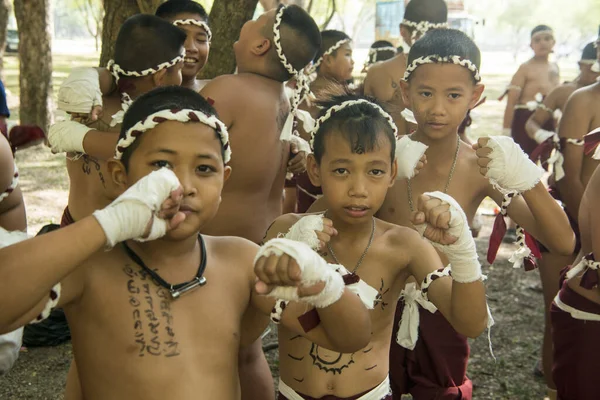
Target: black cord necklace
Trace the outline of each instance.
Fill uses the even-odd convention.
[[[205,271],[207,262],[206,246],[202,236],[199,233],[198,237],[201,247],[201,261],[196,276],[190,281],[174,285],[167,282],[154,271],[146,266],[145,264],[137,254],[127,246],[126,242],[121,242],[128,256],[148,273],[157,284],[169,290],[172,298],[177,299],[182,295],[200,286],[204,286],[207,282],[205,277],[202,276]]]

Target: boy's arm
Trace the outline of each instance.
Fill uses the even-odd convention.
[[[523,65],[521,65],[516,73],[513,77],[509,86],[507,89],[507,103],[504,115],[503,124],[503,130],[511,129],[515,106],[517,105],[526,82],[526,67]]]
[[[592,250],[595,260],[600,260],[600,209],[594,206],[598,203],[600,196],[600,169],[596,169],[589,183],[585,193],[587,206],[588,206],[589,218],[588,226],[590,227],[590,231]],[[600,268],[596,272],[600,279]]]
[[[20,188],[18,186],[13,188],[12,192],[0,202],[0,227],[10,231],[15,230],[25,231],[27,228],[24,200]],[[0,194],[6,194],[8,189],[13,186],[15,169],[13,154],[8,142],[4,137],[0,137]]]
[[[96,158],[106,160],[114,157],[115,151],[119,136],[118,132],[106,132],[93,129],[79,122],[71,120],[72,121],[61,121],[54,124],[49,128],[48,137],[49,145],[54,153],[72,152],[79,153],[84,153]]]
[[[97,67],[96,70],[98,74],[100,90],[103,96],[109,95],[114,92],[117,88],[114,77],[107,68]]]
[[[563,166],[565,174],[564,178],[557,182],[558,187],[562,198],[570,215],[576,219],[578,216],[579,205],[585,189],[584,185],[581,179],[581,173],[584,155],[584,147],[567,142],[562,149],[562,154],[564,158]],[[576,91],[567,101],[566,108],[559,125],[558,134],[560,138],[571,139],[583,139],[588,132],[589,124],[589,111],[590,104],[586,104],[586,92],[582,92]]]
[[[270,286],[298,286],[298,295],[301,301],[292,301],[286,306],[281,318],[281,323],[288,329],[323,347],[336,351],[345,353],[357,351],[367,345],[370,339],[371,331],[371,322],[368,310],[356,294],[345,288],[338,300],[325,307],[316,307],[320,322],[315,328],[306,333],[298,319],[315,307],[306,302],[310,296],[320,295],[326,288],[323,282],[308,286],[302,286],[301,281],[302,277],[296,261],[290,257],[284,255],[276,260],[273,256],[258,260],[255,270],[259,279],[256,288],[266,295],[272,287],[265,287],[265,282]],[[269,240],[277,237],[281,233],[286,233],[297,217],[293,215],[286,215],[276,220],[269,230],[265,239]],[[265,315],[270,315],[275,305],[275,298],[260,295],[254,290],[251,303]],[[315,258],[324,263],[320,256],[303,244],[305,251],[311,252]]]
[[[528,120],[525,125],[526,131],[529,137],[539,143],[541,143],[551,136],[554,132],[545,131],[542,127],[550,120],[554,118],[553,112],[557,106],[557,98],[559,95],[559,88],[554,90],[544,99],[543,104],[546,107],[538,107],[532,116]]]

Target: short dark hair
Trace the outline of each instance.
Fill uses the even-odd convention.
[[[424,21],[432,23],[446,23],[448,19],[448,8],[446,2],[443,0],[411,0],[406,6],[404,15],[404,19],[410,21],[418,23]]]
[[[539,32],[546,31],[553,31],[553,30],[550,26],[541,24],[535,27],[531,32],[531,37],[537,33]]]
[[[317,25],[311,16],[303,9],[296,5],[285,6],[280,27],[281,37],[281,45],[284,53],[288,61],[296,71],[301,71],[313,60],[321,45],[321,34]],[[273,41],[273,30],[274,20],[266,24],[264,34],[266,38],[270,39],[272,44],[268,57],[271,65],[271,69],[270,73],[273,78],[283,82],[289,80],[291,76],[281,63],[277,54]]]
[[[436,55],[441,57],[458,56],[463,59],[471,61],[479,71],[481,63],[481,54],[479,49],[470,37],[461,31],[454,29],[433,29],[414,43],[410,50],[407,63],[409,65],[417,58]]]
[[[209,22],[209,17],[204,7],[200,4],[191,0],[167,0],[158,7],[155,12],[155,15],[163,19],[174,18],[179,14],[186,13],[198,15],[201,19],[207,23]]]
[[[151,68],[155,68],[162,63],[170,61],[180,55],[186,39],[186,33],[167,21],[156,16],[145,14],[137,14],[127,19],[120,28],[116,42],[114,60],[121,68],[127,71],[141,71]]]
[[[589,42],[584,48],[582,52],[581,60],[596,60],[597,58],[597,52],[596,47],[594,42]]]
[[[321,32],[321,45],[313,61],[315,61],[322,57],[327,51],[340,41],[345,40],[351,40],[351,38],[344,32],[337,30],[325,30]],[[331,53],[335,57],[337,49]]]
[[[396,139],[393,130],[388,121],[376,108],[366,104],[362,103],[349,106],[332,114],[319,128],[314,137],[313,148],[314,157],[319,165],[325,152],[325,137],[332,131],[339,131],[349,143],[353,153],[369,152],[376,148],[379,144],[380,135],[384,135],[390,143],[391,151],[390,155],[392,164],[395,158]],[[320,116],[324,115],[332,107],[348,101],[353,101],[361,99],[367,100],[383,108],[374,98],[354,95],[346,90],[338,89],[338,93],[327,93],[318,98],[316,103],[321,109]]]
[[[150,115],[163,110],[174,110],[189,109],[201,112],[209,116],[213,115],[218,117],[216,111],[205,98],[195,91],[190,89],[178,86],[162,86],[154,89],[142,95],[134,101],[125,113],[122,124],[119,139],[124,139],[128,130],[138,123],[144,120]],[[137,140],[124,150],[121,160],[127,170],[130,158],[139,144],[139,140]],[[215,130],[215,133],[221,145],[221,153],[223,157],[225,150],[218,134]]]
[[[383,61],[393,58],[398,52],[397,50],[393,51],[391,50],[382,50],[377,52],[369,53],[369,58],[367,64],[370,65],[376,62]],[[372,50],[384,48],[392,48],[395,46],[391,42],[384,40],[378,40],[373,43],[370,47]]]

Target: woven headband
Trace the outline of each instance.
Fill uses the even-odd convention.
[[[183,54],[178,55],[173,59],[169,61],[161,63],[157,67],[153,68],[149,68],[142,71],[127,71],[122,69],[115,61],[111,59],[108,63],[106,68],[108,69],[115,78],[117,84],[121,76],[136,77],[141,77],[151,75],[156,73],[164,69],[170,68],[180,62],[183,62],[185,55],[185,49]]]
[[[374,54],[376,54],[380,52],[389,51],[396,53],[397,52],[397,48],[390,46],[386,46],[388,47],[371,48],[369,51],[368,55],[370,56]]]
[[[405,19],[404,18],[400,25],[404,25],[414,28],[412,35],[413,42],[419,33],[422,35],[432,29],[447,28],[449,27],[448,22],[439,23],[435,23],[427,21],[422,21],[418,22],[412,21]]]
[[[543,34],[547,34],[554,35],[554,34],[553,30],[549,29],[545,29],[547,30],[543,30],[536,32],[533,34],[531,36],[532,39],[537,36]]]
[[[208,115],[199,111],[187,109],[162,110],[148,116],[143,120],[138,122],[126,132],[125,137],[118,141],[115,153],[115,159],[120,160],[125,150],[144,132],[154,128],[159,124],[166,121],[193,122],[200,122],[212,128],[218,133],[224,148],[224,162],[227,163],[231,160],[231,151],[228,132],[225,124],[213,115]]]
[[[308,73],[312,73],[316,71],[323,61],[325,56],[331,55],[334,52],[344,45],[344,44],[349,43],[353,40],[350,39],[342,39],[326,50],[323,54],[311,67]]]
[[[278,57],[281,63],[286,70],[292,77],[296,77],[297,85],[291,100],[291,113],[295,115],[298,107],[306,95],[310,92],[309,79],[303,70],[297,71],[289,62],[284,53],[281,42],[281,34],[280,29],[283,16],[286,6],[280,5],[276,13],[273,28],[273,32],[274,36],[273,41]]]
[[[322,124],[326,122],[331,116],[340,111],[348,107],[356,105],[365,104],[373,108],[379,112],[388,122],[393,131],[395,137],[398,137],[398,130],[391,116],[384,110],[378,105],[374,103],[364,99],[359,99],[357,100],[352,100],[346,101],[338,105],[330,107],[324,115],[317,119],[314,128],[311,133],[311,138],[310,145],[314,150],[314,142],[315,136]]]
[[[482,81],[477,67],[469,60],[463,58],[459,56],[447,56],[431,55],[424,57],[420,57],[412,61],[411,64],[407,66],[403,79],[407,81],[412,73],[421,65],[427,64],[440,63],[446,63],[459,65],[464,67],[468,69],[472,72],[474,79],[478,82]]]
[[[212,38],[212,32],[210,28],[206,22],[197,20],[195,19],[187,19],[183,20],[175,20],[172,24],[176,26],[187,25],[194,25],[204,29],[207,35],[208,42],[210,43]]]

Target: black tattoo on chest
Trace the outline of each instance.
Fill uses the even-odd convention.
[[[381,281],[381,285],[379,289],[378,288],[378,293],[375,299],[374,303],[375,307],[380,306],[382,306],[381,307],[382,312],[389,303],[384,302],[383,296],[387,294],[388,293],[390,289],[389,288],[384,291],[384,282],[382,278]]]
[[[92,170],[96,171],[101,182],[106,189],[106,184],[105,179],[101,170],[100,164],[96,158],[91,157],[87,155],[83,155],[82,158],[83,162],[82,167],[83,172],[87,175],[91,175]]]
[[[173,327],[173,316],[171,310],[171,299],[167,290],[154,284],[147,273],[142,269],[135,269],[127,264],[122,270],[128,278],[127,283],[127,289],[129,296],[129,305],[132,311],[134,334],[134,341],[138,349],[138,357],[155,356],[173,357],[180,355],[179,345]]]

